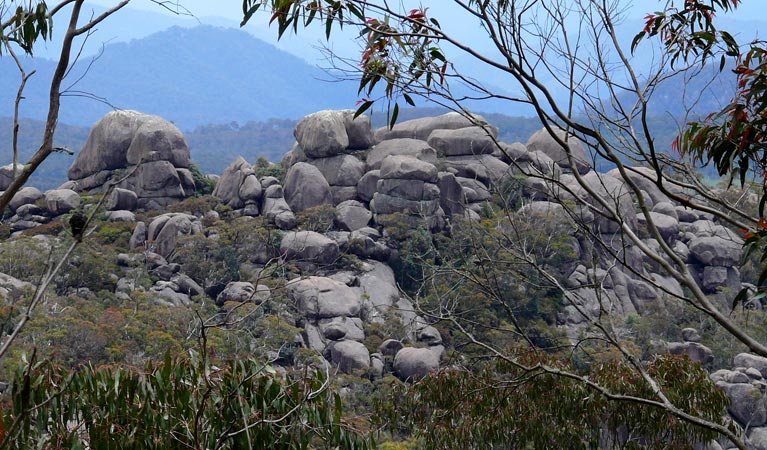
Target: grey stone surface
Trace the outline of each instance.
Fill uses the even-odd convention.
[[[106,203],[106,208],[111,211],[123,210],[134,211],[137,207],[137,197],[136,193],[130,190],[119,188],[114,188],[110,194],[109,198]]]
[[[464,195],[463,188],[456,178],[454,174],[446,172],[439,172],[437,186],[440,193],[440,206],[446,215],[452,215],[463,216],[466,210],[466,196]]]
[[[197,217],[189,214],[179,213],[168,213],[156,217],[150,224],[147,229],[147,241],[150,241],[156,252],[166,258],[170,256],[176,247],[178,235],[188,235],[202,232],[202,226]]]
[[[396,374],[401,380],[410,380],[414,381],[422,378],[430,372],[435,371],[439,369],[439,358],[438,354],[426,348],[421,348],[407,347],[398,351],[396,354],[393,367]]]
[[[496,145],[492,137],[484,130],[478,127],[467,127],[453,130],[440,129],[434,130],[427,139],[427,143],[436,150],[439,156],[487,155],[491,155],[496,149]]]
[[[107,215],[107,220],[113,222],[126,222],[131,223],[136,221],[135,215],[132,211],[122,210],[117,210],[115,211],[110,211]]]
[[[391,130],[387,126],[376,131],[375,136],[377,143],[387,139],[402,138],[409,138],[423,140],[427,140],[430,134],[437,129],[458,129],[483,124],[496,138],[498,134],[498,129],[490,124],[481,116],[476,114],[470,119],[456,112],[451,112],[440,116],[434,117],[426,117],[397,123]]]
[[[506,176],[510,169],[509,165],[497,158],[491,155],[479,155],[475,156],[457,156],[446,158],[442,162],[446,170],[453,170],[457,176],[467,178],[475,179],[489,186],[495,185]]]
[[[526,148],[531,152],[540,151],[552,158],[562,169],[573,171],[577,170],[580,174],[584,174],[590,170],[589,158],[581,142],[572,136],[568,137],[564,130],[558,129],[554,131],[558,139],[567,143],[567,148],[573,159],[573,164],[572,168],[566,152],[560,143],[544,128],[531,136],[526,144]]]
[[[313,165],[306,163],[297,163],[288,170],[284,186],[284,191],[285,199],[293,212],[299,212],[303,210],[324,204],[333,204],[333,199],[329,184],[320,171]]]
[[[374,143],[374,135],[370,116],[364,114],[354,117],[355,110],[343,110],[344,123],[349,143],[348,148],[352,150],[361,150],[370,148]]]
[[[138,247],[143,247],[147,238],[147,227],[144,221],[138,221],[135,226],[129,241],[129,248],[134,249]]]
[[[583,176],[583,180],[595,194],[601,197],[617,213],[617,217],[612,215],[584,188],[578,185],[574,187],[576,195],[597,208],[604,211],[607,217],[601,214],[597,215],[594,224],[595,229],[602,233],[614,233],[620,230],[621,223],[625,223],[632,231],[637,229],[637,218],[632,197],[626,184],[618,179],[591,171]]]
[[[733,361],[735,366],[738,367],[754,368],[758,370],[762,375],[762,376],[767,378],[767,358],[760,356],[748,353],[740,353],[735,356]]]
[[[371,170],[364,174],[358,183],[357,187],[357,191],[359,199],[365,202],[369,202],[372,200],[377,188],[377,184],[380,179],[380,170]]]
[[[58,189],[46,191],[44,195],[46,207],[49,212],[54,215],[59,215],[64,214],[77,208],[80,206],[81,202],[80,196],[75,191],[68,189]]]
[[[189,168],[191,164],[189,149],[180,131],[171,123],[159,117],[128,110],[120,110],[109,113],[94,125],[86,143],[69,170],[68,175],[82,190],[102,190],[106,182],[117,179],[126,173],[131,175],[118,186],[133,191],[138,195],[138,207],[162,207],[194,194],[194,184]]]
[[[759,427],[767,423],[767,406],[765,403],[765,394],[758,387],[748,383],[729,383],[720,381],[715,384],[724,390],[731,400],[731,404],[728,408],[728,412],[742,425],[748,424],[753,427]]]
[[[667,343],[667,350],[670,354],[680,356],[687,356],[692,361],[699,362],[704,365],[712,362],[714,358],[713,353],[711,349],[697,342],[685,342],[681,343]]]
[[[318,168],[330,186],[357,186],[360,179],[365,173],[366,165],[356,157],[351,155],[339,155],[330,157],[309,160],[308,163]]]
[[[683,340],[686,342],[701,342],[701,337],[698,332],[695,328],[684,328],[681,332]]]
[[[405,348],[401,341],[394,339],[385,339],[379,347],[379,351],[385,356],[394,357],[401,349]]]
[[[295,129],[294,134],[298,143],[308,158],[321,158],[338,155],[349,147],[349,138],[346,130],[345,115],[342,111],[325,110],[311,114],[300,120]]]
[[[395,155],[388,157],[382,161],[379,175],[381,179],[396,179],[419,180],[435,184],[438,180],[438,172],[436,167],[432,164],[412,157]]]
[[[277,184],[273,184],[265,189],[262,210],[263,215],[275,224],[279,229],[288,230],[295,228],[296,224],[296,218],[283,196],[283,190],[281,186]]]
[[[239,282],[229,282],[223,291],[217,296],[216,301],[217,305],[222,305],[226,302],[230,301],[235,302],[251,302],[259,305],[269,298],[271,294],[269,288],[263,285],[254,286],[251,282]]]
[[[362,343],[348,340],[338,342],[334,342],[329,345],[330,357],[332,364],[336,365],[343,372],[348,373],[352,373],[357,370],[367,370],[370,366],[370,355],[367,349]]]
[[[341,316],[328,319],[320,319],[318,322],[318,327],[325,338],[331,340],[339,340],[344,339],[348,340],[361,341],[365,340],[365,334],[362,319],[355,317],[351,318]]]
[[[16,211],[20,206],[28,204],[32,204],[43,197],[43,193],[38,189],[34,187],[28,186],[29,187],[24,187],[17,191],[9,203],[9,205],[12,211]]]
[[[353,200],[349,200],[343,202],[336,206],[335,222],[338,227],[344,230],[351,231],[366,227],[372,218],[372,213],[360,202]]]
[[[343,317],[358,317],[360,312],[360,300],[356,292],[348,286],[340,282],[324,277],[309,277],[293,280],[288,283],[286,287],[290,298],[294,301],[299,310],[308,317],[316,319]]]
[[[427,201],[422,201],[408,200],[400,197],[396,197],[380,193],[376,193],[371,204],[371,208],[374,214],[390,214],[408,211],[413,215],[421,217],[428,217],[434,215],[439,208],[439,199]]]
[[[698,237],[690,241],[688,244],[691,256],[694,260],[706,265],[725,266],[734,266],[739,264],[743,251],[742,242],[726,239],[716,236]]]
[[[423,161],[433,164],[437,162],[437,151],[425,142],[421,140],[409,138],[398,138],[383,141],[378,144],[368,152],[366,162],[369,168],[374,170],[379,169],[382,162],[388,156],[395,155],[410,156]]]
[[[297,232],[289,232],[284,235],[280,245],[280,252],[289,260],[295,260],[309,262],[324,265],[332,264],[336,261],[340,254],[339,247],[337,243],[331,239],[319,233],[311,231],[299,231]]]

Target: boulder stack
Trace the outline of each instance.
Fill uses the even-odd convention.
[[[147,209],[158,209],[193,195],[195,188],[194,180],[190,170],[191,162],[189,149],[180,131],[171,123],[159,117],[128,110],[112,111],[95,124],[83,148],[67,174],[79,191],[99,191],[104,189],[106,183],[116,181],[130,174],[119,186],[137,193],[137,207]]]

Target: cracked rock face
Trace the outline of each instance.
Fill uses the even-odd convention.
[[[194,181],[190,171],[191,162],[189,149],[181,132],[171,123],[159,117],[128,110],[110,112],[95,124],[90,133],[87,142],[68,171],[69,180],[74,181],[79,191],[103,190],[105,183],[118,179],[136,169],[120,186],[137,194],[139,208],[163,207],[181,200],[194,194]]]

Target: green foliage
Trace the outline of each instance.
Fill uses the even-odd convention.
[[[44,224],[42,224],[33,228],[29,229],[23,231],[22,234],[26,236],[45,235],[57,236],[66,229],[62,220],[57,220]]]
[[[736,354],[749,351],[746,346],[725,330],[712,318],[700,311],[688,309],[684,303],[674,299],[667,299],[661,304],[652,306],[640,317],[628,317],[626,324],[626,328],[633,341],[641,350],[640,356],[644,359],[649,357],[659,349],[653,343],[659,340],[670,342],[682,342],[681,330],[688,327],[695,328],[703,338],[702,343],[711,349],[715,359],[708,369],[713,370],[724,368],[731,369],[732,357]],[[732,311],[729,316],[732,322],[742,330],[760,342],[767,342],[767,313],[758,306],[752,304],[751,308],[740,306]],[[731,296],[719,296],[714,298],[715,304],[720,310],[729,310]]]
[[[54,279],[55,289],[59,295],[64,295],[71,290],[76,290],[80,288],[87,288],[94,292],[105,290],[113,293],[117,282],[113,275],[119,272],[116,263],[116,259],[110,250],[89,246],[81,246],[79,252],[68,259],[63,270],[59,272]]]
[[[378,418],[392,430],[406,430],[422,439],[424,449],[475,448],[561,448],[578,449],[610,448],[694,449],[696,443],[706,442],[717,437],[712,431],[696,427],[656,405],[643,404],[629,400],[613,400],[580,381],[536,368],[540,364],[552,368],[554,372],[570,368],[552,358],[533,354],[510,355],[516,364],[500,362],[496,366],[470,372],[456,369],[442,371],[410,386],[404,385],[396,386],[390,398],[378,404]],[[698,415],[720,424],[727,405],[727,396],[711,382],[706,372],[689,360],[671,357],[661,357],[652,361],[646,370],[659,382],[660,388],[685,412]],[[654,398],[651,388],[632,368],[622,364],[607,363],[593,369],[588,380],[607,389],[612,395]]]
[[[195,197],[204,196],[212,194],[216,183],[212,180],[204,175],[196,165],[193,164],[189,167],[192,174],[195,186]]]
[[[286,171],[281,165],[272,163],[263,156],[259,156],[253,166],[254,171],[256,176],[259,178],[266,176],[271,176],[279,179],[281,183],[284,182]]]
[[[185,212],[193,215],[200,216],[204,215],[207,211],[215,210],[221,203],[219,199],[211,195],[201,195],[199,196],[191,197],[172,205],[168,208],[170,212]]]
[[[112,245],[121,248],[127,248],[133,231],[134,224],[122,222],[104,222],[97,227],[95,234],[95,239],[102,245]]]
[[[27,54],[32,55],[34,46],[39,39],[46,40],[52,37],[53,18],[49,14],[47,5],[45,1],[31,1],[26,3],[22,1],[16,8],[14,14],[8,16],[2,15],[3,22],[2,36],[0,36],[0,56],[5,50],[5,41],[10,41],[19,45]],[[14,8],[11,3],[10,8]],[[4,3],[4,10],[6,6]],[[4,22],[9,19],[7,23]]]
[[[280,253],[278,251],[281,240],[281,233],[269,226],[268,221],[263,217],[241,217],[221,225],[219,230],[220,240],[220,245],[228,245],[232,247],[238,262],[242,263],[247,261],[260,264],[265,264]]]
[[[323,204],[298,212],[296,215],[298,229],[318,232],[323,233],[330,231],[334,228],[335,214],[335,207],[331,204]]]
[[[181,264],[183,272],[189,275],[210,295],[214,297],[225,288],[226,284],[240,279],[239,266],[236,257],[235,249],[230,245],[210,239],[199,233],[179,238],[173,260]]]
[[[44,272],[49,260],[50,255],[50,251],[44,243],[39,240],[27,237],[21,237],[4,241],[0,244],[0,272],[23,280],[32,281],[36,281]]]
[[[700,56],[704,62],[709,58],[715,56],[717,52],[725,52],[727,56],[737,56],[740,52],[734,38],[726,31],[717,29],[713,20],[717,11],[727,12],[736,8],[739,0],[712,0],[707,2],[697,1],[685,1],[682,9],[677,8],[670,1],[664,11],[657,11],[645,17],[645,28],[635,36],[631,47],[632,53],[642,40],[651,37],[658,37],[665,48],[666,53],[671,57],[671,65]],[[724,67],[724,55],[720,65]]]
[[[431,233],[423,227],[413,227],[408,214],[402,213],[395,213],[388,216],[384,230],[384,234],[397,250],[394,258],[390,262],[398,283],[405,292],[412,293],[418,290],[425,278],[428,267],[434,264],[436,255]]]
[[[11,405],[3,413],[3,449],[46,448],[159,449],[210,448],[232,449],[251,448],[297,449],[324,447],[363,449],[372,448],[372,441],[348,425],[343,417],[339,396],[327,389],[322,374],[281,377],[269,366],[252,359],[212,362],[203,354],[192,353],[191,357],[173,358],[167,353],[162,363],[150,363],[142,371],[126,366],[84,366],[73,372],[45,361],[37,361],[35,356],[17,370],[11,386]]]

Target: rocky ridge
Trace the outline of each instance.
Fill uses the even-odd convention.
[[[298,345],[318,352],[327,364],[346,372],[370,369],[380,377],[388,366],[402,379],[418,378],[439,367],[444,349],[439,331],[420,315],[396,285],[392,270],[386,263],[394,251],[381,229],[393,220],[404,220],[412,227],[447,233],[455,217],[478,220],[485,202],[509,179],[521,180],[525,199],[518,212],[533,218],[569,225],[573,219],[562,206],[575,197],[594,202],[574,178],[574,170],[607,201],[615,201],[623,221],[638,234],[646,218],[637,214],[631,192],[616,172],[589,172],[582,144],[558,131],[557,137],[567,140],[574,159],[570,163],[559,145],[544,129],[534,134],[527,143],[494,143],[499,132],[478,115],[470,120],[456,113],[400,123],[390,129],[373,130],[369,118],[350,111],[321,111],[301,119],[295,130],[296,143],[280,163],[286,172],[283,182],[272,176],[258,176],[256,167],[239,157],[216,179],[213,195],[237,217],[262,217],[282,232],[278,256],[299,266],[306,275],[287,282],[287,296],[297,307]],[[150,290],[159,303],[179,307],[209,298],[221,306],[228,302],[262,302],[271,295],[267,286],[242,281],[230,283],[215,293],[199,285],[174,262],[179,237],[194,235],[217,239],[203,223],[217,220],[217,214],[160,213],[147,222],[135,221],[136,210],[160,210],[195,194],[195,184],[188,147],[178,129],[163,119],[133,111],[119,111],[108,114],[94,126],[86,144],[69,170],[69,183],[44,193],[32,187],[23,188],[12,198],[10,224],[14,232],[32,229],[82,207],[84,194],[103,191],[109,183],[124,178],[108,198],[108,220],[135,222],[130,246],[144,251],[147,267],[157,280]],[[604,267],[591,265],[584,241],[578,238],[575,253],[583,256],[564,277],[577,304],[564,306],[557,316],[558,325],[573,338],[588,321],[608,308],[621,317],[644,314],[652,303],[662,303],[666,292],[682,293],[680,284],[653,271],[656,263],[631,246],[619,248],[627,263]],[[660,235],[643,239],[646,246],[669,245],[688,265],[706,292],[741,290],[742,238],[706,215],[675,204],[642,175],[646,168],[632,168],[632,178],[645,193]],[[749,355],[737,355],[733,371],[717,371],[711,376],[735,401],[730,415],[751,430],[752,440],[767,439],[764,379],[767,363]],[[406,329],[406,335],[389,337],[372,353],[362,344],[367,328],[394,314]],[[335,230],[322,233],[298,229],[298,214],[316,207],[333,208]],[[691,331],[683,343],[663,343],[665,350],[706,363],[712,354]],[[617,241],[618,224],[583,209],[579,218],[589,223],[593,232],[606,242]],[[327,270],[344,254],[353,254],[364,262],[354,270]],[[567,192],[540,179],[519,177],[521,167],[557,177]],[[135,287],[127,277],[119,281],[116,295],[127,295]],[[7,296],[21,283],[2,278],[0,295]],[[119,255],[119,264],[127,268],[135,265],[131,255]],[[253,259],[263,265],[275,254]],[[649,284],[645,278],[655,278],[659,283]]]

